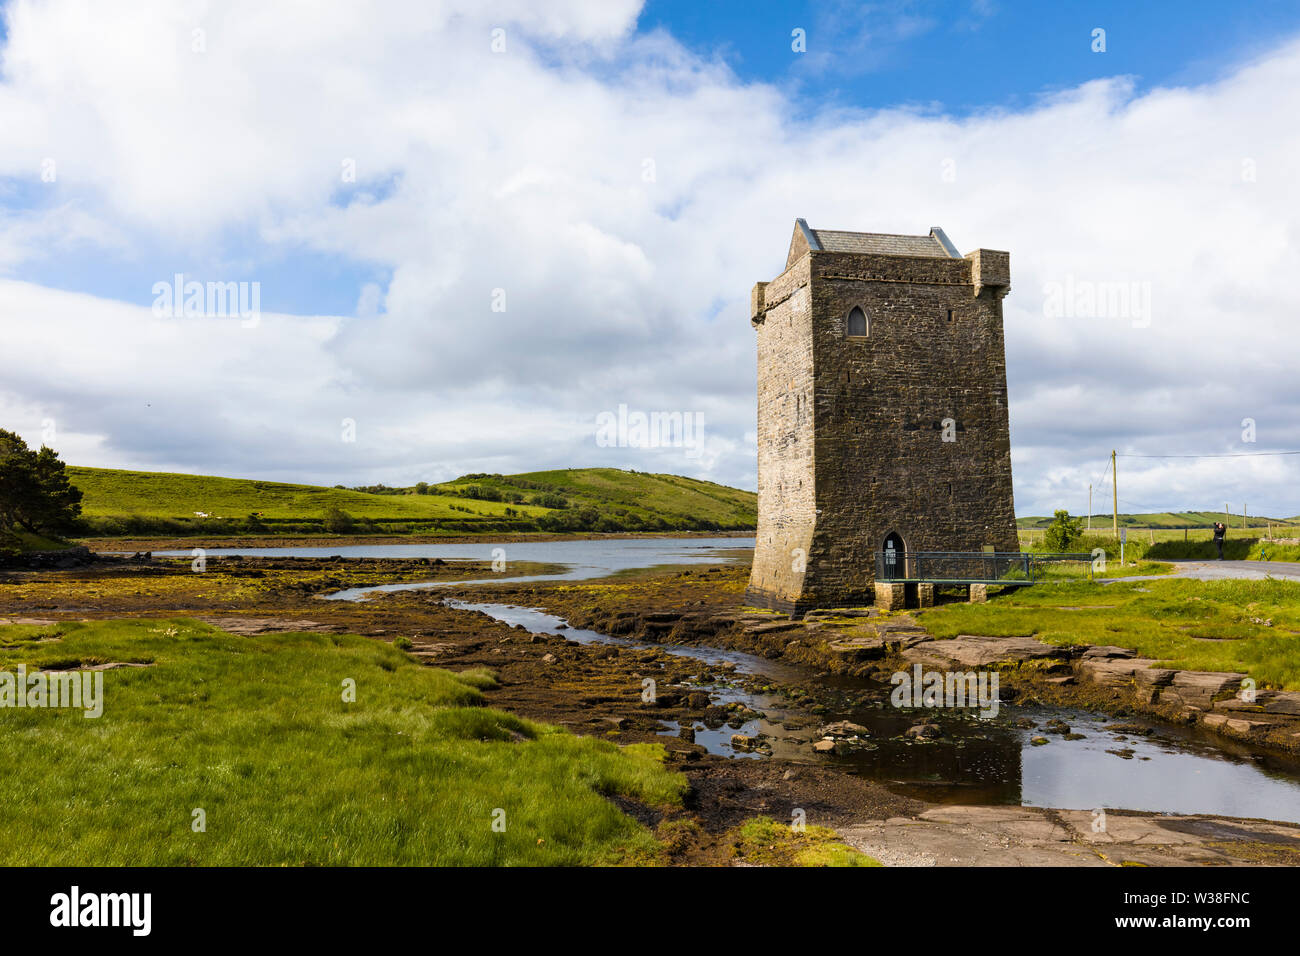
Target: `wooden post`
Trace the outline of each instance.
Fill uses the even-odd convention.
[[[1112,453],[1113,502],[1113,532],[1114,536],[1118,541],[1119,533],[1118,535],[1117,508],[1118,508],[1117,489],[1116,458],[1116,452],[1113,448]]]

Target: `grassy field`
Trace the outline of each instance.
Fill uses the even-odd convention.
[[[658,847],[649,831],[616,808],[608,794],[665,807],[681,804],[685,778],[665,770],[658,745],[617,746],[522,720],[483,706],[480,688],[494,681],[486,671],[460,675],[419,665],[389,645],[358,637],[313,634],[237,637],[189,619],[94,622],[0,627],[0,669],[82,666],[110,661],[145,662],[151,666],[104,671],[104,714],[93,720],[71,709],[0,709],[0,759],[8,769],[0,788],[0,865],[483,865],[642,862],[653,860]],[[355,680],[355,703],[344,703],[342,686]],[[194,832],[195,808],[206,813],[206,831]]]
[[[1263,687],[1300,690],[1300,582],[1276,580],[1203,581],[1172,579],[1103,585],[1080,582],[1041,585],[998,595],[986,604],[954,603],[919,612],[921,623],[940,638],[969,634],[998,636],[1033,635],[1048,643],[1111,644],[1130,648],[1179,669],[1234,671],[1250,674]]]
[[[1126,563],[1147,561],[1160,562],[1175,560],[1216,560],[1217,552],[1211,529],[1158,530],[1129,530],[1123,551]],[[1225,540],[1224,555],[1226,560],[1300,561],[1300,529],[1279,530],[1274,526],[1275,540],[1264,537],[1259,529],[1230,529]],[[1072,552],[1090,552],[1095,548],[1103,548],[1114,567],[1108,567],[1106,576],[1112,577],[1121,572],[1118,563],[1120,544],[1106,531],[1099,532],[1095,530],[1070,546]],[[1024,530],[1019,532],[1019,545],[1027,551],[1040,551],[1045,549],[1042,531]]]
[[[387,533],[454,534],[499,532],[733,530],[751,529],[757,520],[755,494],[688,478],[604,469],[577,469],[508,476],[483,474],[425,488],[358,490],[207,476],[70,467],[70,479],[84,493],[82,535],[293,534]],[[346,514],[347,528],[326,524],[326,513],[332,508]]]
[[[568,469],[499,476],[466,477],[436,486],[437,490],[460,492],[473,485],[496,490],[504,494],[537,494],[534,485],[544,486],[583,506],[593,506],[609,511],[618,510],[648,519],[660,516],[685,520],[700,519],[715,522],[720,526],[752,528],[756,523],[757,494],[704,481],[677,476],[608,469]]]
[[[1224,521],[1232,529],[1253,529],[1264,530],[1271,526],[1282,536],[1288,527],[1293,535],[1300,535],[1300,517],[1278,518],[1232,515],[1225,516],[1223,512],[1183,512],[1120,514],[1116,516],[1120,528],[1152,530],[1180,535],[1184,529],[1211,529],[1216,521]],[[1054,519],[1049,516],[1028,516],[1017,518],[1017,527],[1023,530],[1044,530]],[[1114,524],[1111,514],[1093,514],[1092,527],[1094,533],[1109,533]]]
[[[318,486],[182,474],[69,467],[69,478],[83,493],[83,514],[89,517],[115,517],[134,516],[192,520],[201,511],[216,519],[242,519],[257,511],[267,521],[319,518],[329,507],[336,507],[357,518],[382,519],[434,519],[459,517],[451,506],[467,504],[462,500],[445,496],[405,494],[382,495]],[[474,512],[481,516],[504,518],[506,505],[496,502],[473,502]],[[516,509],[531,515],[543,514],[547,509],[520,506]]]

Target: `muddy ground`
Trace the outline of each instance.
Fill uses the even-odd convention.
[[[417,661],[454,670],[485,666],[496,672],[501,686],[486,693],[490,705],[525,717],[620,743],[654,741],[665,745],[669,766],[687,775],[692,790],[668,841],[667,863],[724,864],[737,862],[732,828],[757,815],[787,822],[796,808],[804,810],[808,823],[837,829],[847,841],[890,864],[963,865],[1300,862],[1300,826],[1266,824],[1211,828],[1200,835],[1170,828],[1151,815],[1119,814],[1132,822],[1133,841],[1110,841],[1105,847],[1046,811],[1015,807],[954,810],[903,796],[829,765],[712,756],[687,737],[663,736],[662,720],[737,728],[746,714],[713,705],[695,686],[721,679],[756,689],[772,686],[772,678],[737,675],[732,667],[702,665],[660,649],[576,644],[562,634],[538,635],[441,602],[448,597],[539,607],[567,619],[575,626],[595,626],[643,639],[668,638],[654,616],[662,612],[738,610],[748,570],[739,566],[654,569],[594,581],[496,585],[486,562],[373,559],[208,558],[204,572],[193,572],[190,559],[115,559],[72,570],[0,572],[0,621],[191,616],[238,633],[313,630],[355,633],[383,640],[407,638]],[[319,596],[339,589],[402,581],[461,580],[482,577],[485,584],[383,594],[362,602],[324,601]],[[759,638],[729,631],[697,636],[759,655],[773,651]],[[820,688],[811,669],[801,686],[772,688],[814,702]],[[659,812],[628,805],[623,809],[666,834]],[[652,702],[643,699],[643,681],[650,676],[661,690]],[[552,569],[511,564],[510,575]]]

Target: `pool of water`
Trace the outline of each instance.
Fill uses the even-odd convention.
[[[1083,810],[1124,809],[1183,814],[1204,813],[1300,822],[1300,765],[1254,756],[1243,747],[1218,745],[1194,733],[1129,718],[1122,723],[1150,730],[1150,734],[1106,730],[1118,719],[1084,711],[1001,704],[997,717],[987,720],[949,710],[896,708],[889,701],[891,686],[863,679],[825,678],[830,712],[819,716],[781,696],[749,692],[737,684],[712,682],[698,685],[718,704],[737,701],[764,715],[741,726],[709,727],[694,721],[695,741],[712,753],[759,760],[767,755],[734,751],[731,734],[763,735],[774,756],[800,762],[831,761],[900,793],[939,803],[1028,805]],[[709,665],[734,664],[740,673],[765,676],[782,683],[807,682],[812,672],[732,650],[700,646],[652,644],[565,626],[564,619],[540,610],[507,605],[448,600],[450,606],[477,611],[534,633],[559,634],[575,642],[654,648]],[[814,755],[810,746],[822,725],[848,719],[869,729],[864,749],[840,757]],[[943,737],[922,742],[905,737],[906,730],[923,719],[939,724]],[[1084,738],[1071,741],[1042,727],[1052,719],[1063,721]],[[676,737],[681,725],[665,720],[662,734]],[[1033,737],[1047,737],[1047,745],[1032,744]],[[1036,727],[1018,726],[1027,717]]]

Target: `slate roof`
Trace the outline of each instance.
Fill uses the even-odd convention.
[[[961,258],[960,254],[940,228],[934,226],[926,236],[856,232],[810,228],[802,218],[797,223],[797,229],[802,231],[811,248],[824,251],[863,254],[877,254],[940,258]]]
[[[948,258],[948,251],[932,236],[916,236],[850,232],[818,229],[813,231],[823,250],[834,252],[878,254]]]

